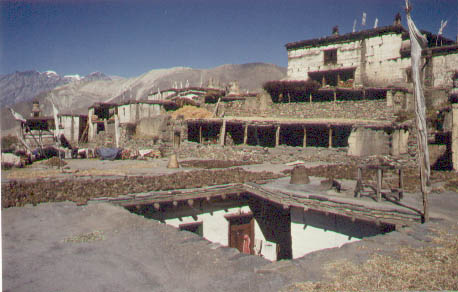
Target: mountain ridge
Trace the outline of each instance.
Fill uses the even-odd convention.
[[[206,86],[210,80],[216,80],[223,85],[235,80],[239,81],[241,91],[258,91],[262,88],[262,84],[267,81],[283,79],[286,75],[286,68],[267,63],[249,63],[245,64],[226,64],[206,69],[195,69],[188,67],[177,67],[158,69],[153,69],[136,77],[126,78],[111,78],[104,74],[95,80],[78,80],[59,85],[47,91],[43,91],[29,99],[22,99],[9,105],[25,117],[31,116],[32,100],[37,100],[40,104],[43,115],[52,115],[51,100],[56,105],[60,112],[79,114],[87,114],[87,109],[95,102],[117,102],[130,99],[145,99],[155,91],[176,87],[184,87],[187,83],[192,87]],[[1,109],[1,124],[2,134],[18,126],[4,105]],[[3,99],[0,89],[0,100]]]

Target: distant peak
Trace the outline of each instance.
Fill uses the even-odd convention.
[[[48,75],[49,76],[58,76],[58,75],[55,71],[49,70],[44,72],[42,72]]]
[[[78,74],[73,74],[68,75],[65,75],[64,78],[67,78],[77,80],[81,80],[81,76]]]

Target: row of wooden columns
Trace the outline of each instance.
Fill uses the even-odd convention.
[[[220,145],[223,146],[225,145],[226,131],[226,120],[223,120],[223,123],[220,129]],[[280,144],[280,135],[281,125],[276,125],[275,142],[275,147],[278,147]],[[328,126],[328,148],[332,148],[333,147],[332,138],[333,134],[333,130],[331,126]],[[244,127],[244,133],[243,144],[247,146],[248,136],[248,130],[249,124],[245,124]],[[307,145],[307,128],[303,126],[303,133],[304,131],[303,140],[303,147],[305,148]],[[201,144],[202,142],[202,126],[200,126],[199,129],[199,140]],[[256,137],[256,140],[258,140],[257,134],[257,128],[254,129],[256,129],[255,133]]]

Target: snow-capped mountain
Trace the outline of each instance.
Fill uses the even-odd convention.
[[[250,63],[248,64],[229,64],[207,69],[195,69],[187,67],[178,67],[163,69],[154,69],[139,76],[130,78],[111,77],[99,72],[94,72],[84,77],[70,76],[62,77],[64,84],[58,85],[52,90],[45,90],[38,94],[29,93],[38,87],[26,83],[25,72],[18,72],[8,75],[0,76],[0,101],[5,99],[5,93],[2,86],[10,80],[17,85],[10,85],[12,98],[9,98],[10,103],[1,103],[4,105],[11,104],[15,110],[25,117],[29,117],[32,106],[30,99],[34,96],[39,102],[43,115],[52,115],[51,99],[61,112],[70,112],[76,114],[87,114],[88,107],[95,102],[117,102],[127,99],[147,99],[149,94],[176,86],[188,84],[192,87],[207,86],[210,79],[217,80],[223,85],[238,79],[241,90],[258,91],[266,81],[283,79],[286,75],[286,68],[266,63]],[[1,126],[3,132],[17,125],[8,110],[1,107]],[[28,77],[38,85],[42,77],[39,72],[29,70],[35,79]],[[18,99],[18,93],[25,92],[21,85],[27,88],[29,98]],[[54,74],[49,71],[44,75],[48,81],[57,79]],[[15,87],[18,92],[13,92]],[[21,102],[15,102],[16,98]]]
[[[100,72],[95,72],[83,77],[77,74],[61,76],[54,71],[49,70],[44,72],[40,72],[32,70],[21,72],[16,71],[15,73],[0,76],[0,106],[9,106],[20,102],[29,101],[33,99],[37,96],[43,93],[54,89],[60,86],[74,82],[89,82],[99,80],[112,80],[107,76]]]

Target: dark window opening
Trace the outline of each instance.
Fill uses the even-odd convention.
[[[105,127],[104,123],[97,123],[97,134],[103,131],[105,131]]]
[[[187,129],[188,127],[188,141],[195,142],[199,143],[199,125],[195,123],[189,123]]]
[[[333,127],[333,131],[332,144],[333,147],[348,147],[348,139],[351,133],[351,127]]]
[[[276,128],[274,127],[259,127],[258,130],[258,134],[259,146],[266,147],[275,147]]]
[[[210,124],[194,123],[192,124],[188,124],[188,141],[206,144],[214,144],[218,143],[218,139],[220,132],[221,125],[216,124]]]
[[[365,99],[372,100],[382,99],[386,99],[387,91],[388,90],[380,89],[373,88],[375,89],[366,89],[365,94]]]
[[[333,64],[337,64],[337,49],[331,49],[329,50],[325,50],[324,53],[324,64],[326,65]]]
[[[298,126],[283,126],[281,127],[280,136],[280,144],[283,144],[288,146],[297,147],[302,147],[303,145],[304,132],[302,127]]]
[[[243,144],[244,134],[244,128],[242,125],[238,124],[227,124],[226,127],[226,133],[227,137],[231,137],[234,144],[234,145],[238,145]]]
[[[180,224],[179,226],[179,230],[182,231],[186,231],[194,233],[200,236],[203,236],[203,223],[201,222],[193,222],[195,223]]]
[[[327,127],[312,127],[307,129],[307,146],[318,147],[328,147],[329,139],[329,131]]]

